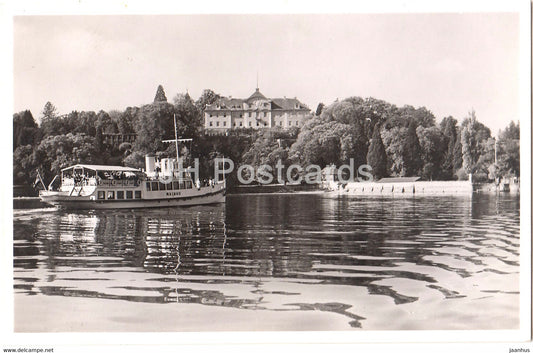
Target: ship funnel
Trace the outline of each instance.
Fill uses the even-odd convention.
[[[146,173],[155,173],[155,156],[153,155],[147,154],[145,157]]]

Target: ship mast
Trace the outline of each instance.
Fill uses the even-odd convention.
[[[174,142],[175,143],[176,153],[176,161],[178,164],[178,169],[182,169],[180,168],[179,151],[178,142],[191,142],[192,140],[192,138],[180,139],[178,139],[177,130],[177,123],[175,113],[174,116],[174,123],[175,135],[175,139],[168,140],[164,140],[161,142],[166,143],[170,143]]]
[[[179,152],[178,145],[177,128],[176,117],[174,113],[174,120],[175,138],[176,156],[176,161],[178,164],[179,167]]]

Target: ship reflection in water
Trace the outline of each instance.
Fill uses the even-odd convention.
[[[180,315],[194,316],[198,306],[218,308],[213,314],[218,326],[189,319],[187,328],[174,325],[168,330],[232,329],[243,311],[258,313],[254,322],[242,323],[241,329],[371,329],[517,329],[519,325],[519,198],[515,196],[477,195],[470,197],[438,197],[387,199],[353,197],[331,198],[321,194],[291,195],[229,195],[225,205],[147,210],[64,212],[51,209],[14,210],[14,257],[15,327],[16,331],[51,330],[56,323],[43,321],[42,327],[27,326],[33,311],[28,306],[44,306],[43,298],[81,298],[104,317],[119,303],[150,304],[154,308],[180,306]],[[320,318],[305,323],[306,315],[321,314]],[[294,313],[293,326],[286,325]],[[342,324],[328,326],[330,320]],[[82,325],[71,330],[84,330]]]

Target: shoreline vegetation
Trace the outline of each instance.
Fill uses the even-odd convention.
[[[324,168],[330,165],[341,165],[353,158],[355,165],[371,165],[374,181],[386,177],[421,177],[422,181],[468,180],[471,173],[473,183],[491,183],[496,185],[503,180],[520,180],[519,123],[512,122],[496,136],[478,120],[474,110],[468,112],[461,122],[452,116],[444,117],[438,124],[435,116],[425,107],[415,108],[409,105],[398,107],[385,101],[373,98],[350,97],[327,105],[320,103],[302,126],[285,129],[278,127],[259,129],[230,129],[223,135],[206,135],[203,128],[205,106],[214,102],[222,96],[206,88],[198,99],[194,100],[187,94],[178,94],[168,103],[163,87],[159,86],[153,102],[139,107],[128,107],[122,111],[75,111],[60,116],[52,102],[47,102],[39,116],[39,125],[29,110],[13,114],[13,186],[33,186],[39,171],[46,185],[64,168],[77,163],[115,165],[142,168],[145,154],[152,153],[159,157],[175,156],[175,146],[160,141],[174,137],[173,115],[178,119],[178,136],[194,139],[191,143],[180,146],[180,153],[187,163],[198,157],[201,179],[214,177],[214,158],[231,158],[237,165],[246,164],[258,169],[262,164],[274,167],[279,160],[284,165],[298,164],[304,167],[314,164]],[[238,184],[234,173],[227,175],[228,188],[241,191],[248,189]],[[117,143],[105,139],[108,135],[135,136],[133,141]],[[286,180],[275,180],[272,184],[284,184]]]

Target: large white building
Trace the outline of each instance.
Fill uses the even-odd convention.
[[[228,97],[222,97],[212,104],[206,106],[204,114],[204,125],[206,133],[224,133],[230,129],[249,128],[259,129],[260,128],[271,128],[277,126],[286,129],[293,127],[301,127],[303,123],[310,115],[310,109],[296,98],[267,98],[256,87],[256,91],[247,99],[243,99]]]

